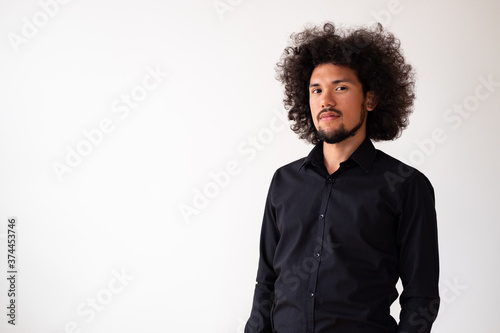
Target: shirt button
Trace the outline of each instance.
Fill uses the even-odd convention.
[[[310,292],[309,296],[312,297],[316,296],[315,295],[314,292]]]
[[[315,252],[315,257],[318,258],[320,257],[320,253],[318,251],[316,254]]]
[[[328,177],[327,182],[331,184],[332,183],[332,179],[330,177],[329,179]]]
[[[324,214],[320,214],[319,217],[321,219],[325,218],[324,217]]]

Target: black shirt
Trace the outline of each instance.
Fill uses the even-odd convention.
[[[308,156],[279,168],[273,176],[266,203],[261,233],[259,265],[252,312],[244,333],[358,333],[429,332],[439,307],[438,281],[439,269],[434,191],[428,179],[419,171],[374,148],[370,140],[366,139],[348,159],[341,163],[338,170],[329,175],[323,162],[323,143],[316,145]],[[398,297],[395,285],[400,277],[404,288],[400,298],[401,309],[399,326],[390,314],[390,306]]]

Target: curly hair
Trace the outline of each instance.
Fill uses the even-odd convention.
[[[328,22],[321,27],[306,28],[303,32],[290,35],[291,43],[284,51],[276,67],[277,79],[284,85],[285,93],[284,104],[288,112],[288,118],[294,122],[290,128],[302,138],[314,144],[320,143],[313,121],[309,104],[309,96],[308,87],[310,78],[314,68],[321,64],[329,63],[350,68],[355,71],[362,86],[364,96],[369,91],[373,92],[378,103],[374,111],[368,112],[366,136],[375,141],[386,140],[392,140],[400,136],[402,131],[407,127],[409,116],[413,110],[415,76],[412,66],[406,63],[401,50],[399,40],[391,33],[384,31],[382,25],[378,24],[373,29],[363,28],[345,31],[338,31],[332,23]]]

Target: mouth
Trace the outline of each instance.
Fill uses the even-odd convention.
[[[321,121],[329,121],[337,119],[341,116],[339,112],[335,111],[323,111],[318,115],[318,119]]]

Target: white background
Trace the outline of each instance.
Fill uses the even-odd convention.
[[[432,1],[428,0],[372,1],[265,1],[261,0],[133,1],[77,1],[43,7],[39,1],[0,1],[0,270],[0,277],[7,275],[7,218],[18,217],[16,327],[7,324],[8,280],[0,278],[0,332],[241,332],[250,311],[258,258],[258,240],[264,201],[272,174],[279,166],[305,156],[312,147],[301,141],[280,120],[282,90],[273,70],[292,32],[301,31],[306,23],[318,24],[328,20],[346,26],[367,24],[378,20],[400,39],[405,55],[418,73],[417,100],[409,129],[395,142],[377,144],[378,148],[419,168],[430,178],[436,191],[440,238],[442,307],[432,332],[499,332],[498,318],[500,231],[498,125],[500,118],[500,84],[499,1]],[[57,176],[53,165],[65,165],[69,151],[79,148],[87,155]],[[151,91],[140,88],[149,70],[164,72]],[[145,98],[126,114],[121,98],[132,93]],[[100,136],[94,131],[107,118],[112,129]],[[220,174],[230,163],[237,168],[226,180]],[[429,143],[435,128],[442,131],[440,142]],[[84,133],[94,133],[95,144],[89,145]],[[497,83],[488,90],[479,78]],[[189,219],[181,214],[181,208],[191,207]],[[221,186],[214,187],[213,174],[219,174]],[[198,193],[207,190],[211,197],[203,201]]]

